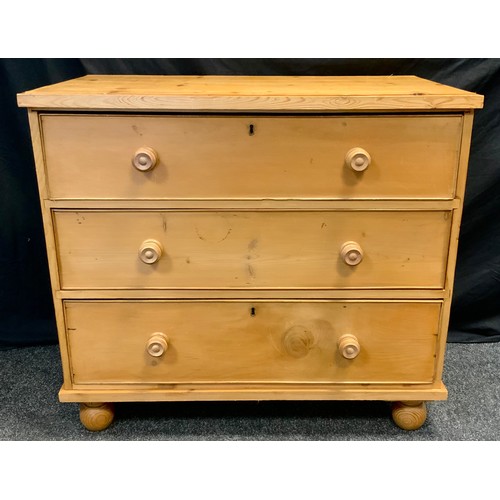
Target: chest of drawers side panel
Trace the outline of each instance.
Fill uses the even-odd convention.
[[[53,302],[61,357],[63,376],[63,388],[68,389],[72,386],[71,375],[70,358],[67,347],[67,343],[64,310],[62,300],[57,297],[57,294],[60,289],[59,284],[59,269],[56,250],[55,236],[51,211],[45,204],[48,197],[43,146],[43,140],[39,120],[39,115],[36,111],[28,110],[28,116],[32,142],[38,186],[47,255],[53,298]]]
[[[453,216],[447,266],[445,288],[448,293],[448,297],[444,302],[442,311],[440,331],[440,338],[438,346],[436,361],[436,379],[441,379],[444,366],[444,360],[449,323],[452,298],[457,259],[459,234],[463,211],[463,206],[468,168],[473,124],[474,114],[473,110],[464,113],[461,145],[460,149],[456,191],[456,196],[459,203],[453,212]]]

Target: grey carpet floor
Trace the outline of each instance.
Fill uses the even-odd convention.
[[[444,380],[449,392],[449,400],[429,403],[427,421],[420,430],[409,432],[400,430],[391,420],[389,403],[382,402],[239,402],[117,403],[115,421],[106,431],[94,433],[88,431],[79,423],[78,404],[58,403],[57,395],[62,380],[58,346],[50,346],[14,349],[0,352],[0,440],[19,441],[75,441],[98,440],[102,441],[193,440],[263,440],[282,441],[286,440],[379,441],[384,440],[425,441],[500,441],[500,343],[448,344]]]

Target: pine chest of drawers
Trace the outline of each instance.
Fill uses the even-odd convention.
[[[29,110],[64,375],[60,401],[80,403],[81,422],[90,430],[104,429],[112,422],[114,401],[247,400],[391,400],[393,420],[404,429],[417,429],[426,419],[425,401],[446,399],[442,373],[474,109],[482,107],[482,96],[414,77],[265,77],[89,76],[19,94],[18,103]]]

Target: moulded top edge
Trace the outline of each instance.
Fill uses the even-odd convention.
[[[483,96],[413,76],[362,76],[358,77],[338,76],[169,76],[89,75],[83,77],[21,93],[17,95],[19,106],[36,109],[109,110],[234,111],[322,111],[461,110],[483,107]]]

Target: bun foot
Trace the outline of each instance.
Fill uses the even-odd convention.
[[[101,431],[109,427],[114,418],[114,405],[111,403],[80,403],[80,420],[86,429],[93,431]]]
[[[426,405],[425,402],[419,401],[405,401],[403,402],[395,402],[392,406],[392,417],[394,422],[403,430],[415,430],[420,428],[425,422],[427,415]]]

